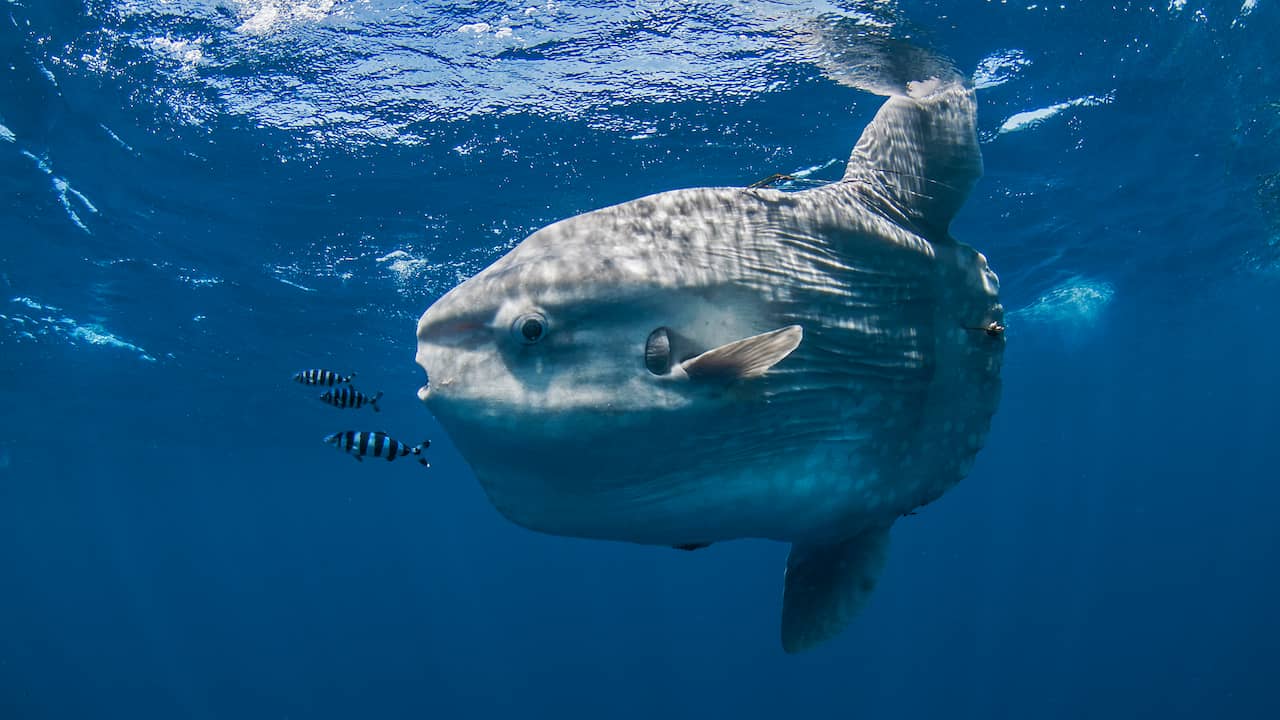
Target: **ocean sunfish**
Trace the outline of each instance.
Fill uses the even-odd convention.
[[[764,538],[792,543],[785,574],[781,635],[786,652],[800,652],[838,634],[865,603],[885,562],[889,529],[897,518],[939,497],[968,473],[998,404],[1004,336],[997,278],[982,254],[950,237],[948,226],[982,172],[972,89],[934,84],[919,93],[888,98],[857,143],[842,180],[800,192],[736,188],[695,188],[665,192],[572,217],[540,229],[501,258],[430,305],[417,326],[417,360],[430,379],[418,395],[444,428],[501,514],[519,525],[544,533],[694,549],[734,538]]]

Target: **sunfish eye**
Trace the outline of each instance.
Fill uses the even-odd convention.
[[[650,334],[647,340],[645,348],[645,365],[648,370],[655,375],[666,375],[671,369],[671,354],[670,339],[668,329],[664,327],[659,327]]]
[[[515,320],[512,326],[512,334],[524,344],[533,344],[539,342],[546,334],[548,330],[547,319],[541,314],[536,312],[523,314]]]

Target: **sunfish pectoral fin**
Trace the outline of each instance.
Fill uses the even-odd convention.
[[[910,95],[890,97],[865,129],[852,153],[843,179],[847,182],[865,182],[915,225],[937,237],[945,237],[950,223],[983,172],[983,165],[976,132],[976,103],[974,91],[955,81],[945,84],[934,82],[917,83]]]
[[[793,545],[787,561],[781,630],[782,646],[787,653],[798,653],[809,649],[837,635],[865,605],[884,566],[888,542],[888,527],[866,532],[852,539],[833,545]]]
[[[757,377],[762,375],[796,349],[804,336],[800,325],[791,325],[782,328],[719,346],[685,361],[680,366],[689,378],[696,381],[727,381]]]

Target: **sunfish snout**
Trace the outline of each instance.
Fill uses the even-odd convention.
[[[418,399],[424,403],[442,399],[442,393],[454,394],[463,383],[459,382],[464,376],[471,377],[478,363],[489,354],[486,342],[489,334],[485,325],[479,321],[458,319],[446,304],[446,298],[441,298],[425,312],[418,324],[416,362],[426,374],[427,380],[418,390]],[[469,382],[465,385],[477,386],[477,382]]]

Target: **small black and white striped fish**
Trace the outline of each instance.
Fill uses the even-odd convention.
[[[380,390],[375,396],[368,396],[350,387],[344,387],[327,391],[320,396],[321,401],[340,408],[359,408],[367,404],[371,405],[375,412],[380,412],[377,402],[384,395]]]
[[[365,456],[381,457],[391,461],[399,457],[410,455],[419,456],[419,462],[426,467],[430,465],[422,456],[422,451],[430,446],[430,440],[424,441],[416,446],[405,445],[388,436],[386,432],[345,431],[332,434],[325,438],[325,442],[343,450],[362,462]]]
[[[337,372],[323,369],[309,369],[298,372],[294,375],[293,379],[297,382],[307,385],[313,385],[332,386],[338,384],[349,383],[357,375],[354,373],[344,376]]]

